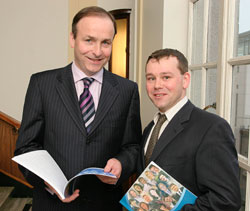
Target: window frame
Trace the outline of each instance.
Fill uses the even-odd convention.
[[[232,82],[233,84],[232,77],[233,66],[237,65],[241,65],[250,64],[250,55],[244,56],[240,56],[234,57],[233,50],[234,52],[235,34],[235,19],[237,16],[238,8],[236,8],[236,0],[230,0],[232,1],[224,0],[220,0],[220,15],[219,26],[218,57],[217,62],[206,62],[207,53],[208,29],[209,7],[209,3],[211,0],[204,0],[204,8],[203,41],[203,52],[202,64],[193,64],[189,65],[189,71],[192,72],[192,70],[202,70],[202,90],[201,103],[202,107],[205,107],[205,100],[206,92],[205,94],[206,82],[206,70],[212,68],[216,68],[217,72],[216,105],[216,113],[230,122],[231,114],[231,104]],[[248,154],[248,158],[238,153],[238,159],[240,168],[244,169],[247,173],[245,207],[245,211],[250,211],[250,136],[249,134]],[[192,53],[192,43],[193,21],[193,15],[194,4],[201,0],[189,0],[189,18],[188,41],[188,61],[191,61]],[[191,94],[191,90],[189,87],[187,94],[190,98]]]

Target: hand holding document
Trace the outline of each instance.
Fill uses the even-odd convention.
[[[131,211],[135,211],[141,208],[145,210],[162,210],[175,211],[179,210],[186,204],[194,204],[197,197],[190,191],[177,181],[170,175],[161,168],[155,163],[152,160],[149,164],[123,197],[120,202],[127,210]]]
[[[53,195],[54,194],[56,194],[59,199],[63,202],[66,203],[70,203],[70,202],[75,200],[79,195],[79,189],[75,190],[72,195],[65,197],[67,198],[62,199],[60,195],[59,196],[59,192],[58,194],[55,189],[45,181],[44,182],[46,186],[45,189],[50,193]]]
[[[38,176],[51,186],[58,194],[62,200],[63,200],[70,195],[69,193],[74,191],[74,187],[72,186],[73,190],[69,190],[73,181],[79,176],[88,175],[100,175],[109,177],[116,178],[116,176],[110,173],[106,172],[101,168],[97,168],[93,167],[85,169],[80,172],[68,181],[64,174],[55,161],[51,156],[46,150],[38,150],[19,155],[12,158],[12,160],[16,162],[29,170]]]

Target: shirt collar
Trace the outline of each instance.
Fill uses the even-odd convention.
[[[185,97],[181,99],[178,103],[164,113],[166,115],[168,123],[170,121],[184,105],[188,102],[188,99],[185,95]],[[154,116],[154,123],[156,123],[158,119],[158,115],[159,113],[163,114],[163,113],[158,111]]]
[[[73,60],[72,66],[72,70],[74,81],[74,83],[76,83],[86,77],[88,77],[90,76],[88,76],[76,66],[75,62]],[[103,67],[102,69],[90,77],[95,79],[95,81],[96,81],[100,83],[101,84],[102,84],[103,78],[103,70],[104,72]]]

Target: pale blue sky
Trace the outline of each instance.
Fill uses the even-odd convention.
[[[239,22],[239,33],[245,32],[250,30],[250,0],[240,0],[240,5]]]

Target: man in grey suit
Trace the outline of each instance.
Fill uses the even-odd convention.
[[[77,189],[72,195],[63,200],[46,190],[55,191],[38,177],[24,168],[20,167],[26,179],[34,186],[33,205],[33,211],[46,210],[61,211],[68,210],[75,211],[79,210],[90,211],[108,210],[117,211],[123,210],[119,202],[122,196],[122,182],[127,179],[135,170],[141,134],[141,130],[138,89],[137,84],[107,71],[104,66],[110,58],[113,40],[116,33],[116,25],[113,16],[100,7],[87,7],[77,13],[73,20],[70,38],[70,43],[74,51],[74,61],[66,67],[42,72],[32,75],[27,92],[24,107],[23,116],[16,147],[15,155],[35,150],[43,149],[48,151],[62,170],[67,178],[69,179],[87,167],[101,167],[107,172],[113,173],[118,178],[112,179],[106,177],[86,176],[81,177],[76,183]]]
[[[190,75],[188,71],[188,64],[187,60],[181,52],[173,49],[161,49],[151,54],[148,59],[146,65],[146,85],[148,96],[154,104],[159,110],[155,116],[153,121],[146,127],[143,133],[142,144],[139,156],[138,167],[139,175],[150,161],[154,161],[168,173],[198,197],[194,205],[188,204],[182,207],[181,211],[238,211],[240,207],[239,169],[236,149],[234,145],[234,137],[230,126],[225,120],[218,116],[195,107],[186,97],[186,91],[190,82]],[[152,144],[154,140],[156,143]]]

